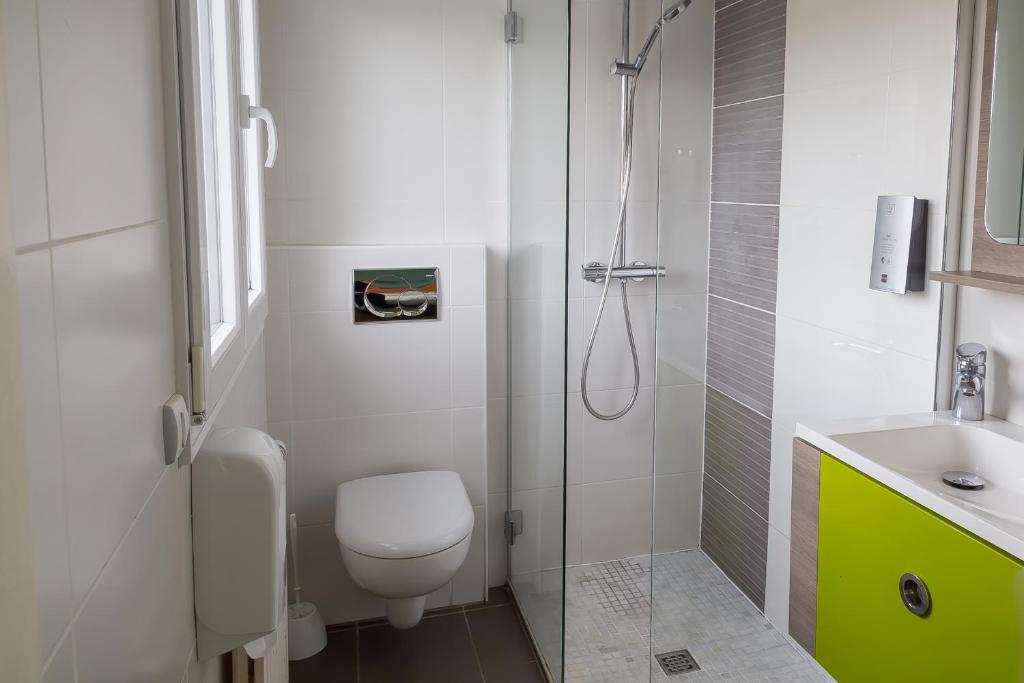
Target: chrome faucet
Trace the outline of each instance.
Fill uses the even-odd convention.
[[[987,350],[984,345],[976,343],[963,343],[956,348],[956,365],[952,413],[954,418],[971,421],[980,421],[984,419],[985,411],[985,382],[987,355]]]

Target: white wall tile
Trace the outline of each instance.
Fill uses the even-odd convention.
[[[353,325],[351,313],[339,312],[291,314],[292,377],[294,418],[299,419],[334,418],[448,408],[451,404],[450,323],[445,320],[401,324]]]
[[[779,314],[842,333],[868,343],[926,359],[933,359],[936,351],[937,320],[939,300],[938,284],[930,283],[925,293],[900,296],[868,289],[867,282],[872,255],[875,211],[784,206],[781,210],[780,257],[778,308]],[[931,258],[941,260],[941,247],[937,243]],[[941,222],[932,232],[942,242]]]
[[[654,526],[654,552],[659,553],[672,552],[697,548],[699,544],[701,508],[702,472],[692,472],[681,474],[655,476]]]
[[[15,232],[15,245],[19,247],[48,240],[45,156],[44,146],[36,4],[35,0],[4,0],[0,5],[4,19],[1,29],[5,51],[4,60],[8,68],[4,69],[6,97],[5,102],[8,129],[16,134],[8,135],[7,142],[10,168],[18,170],[10,176],[10,195],[12,216]]]
[[[267,410],[269,423],[291,420],[292,416],[291,334],[290,317],[286,315],[269,315],[266,320],[264,334],[266,345],[266,368],[268,384],[267,389]]]
[[[302,524],[325,524],[334,520],[335,488],[345,481],[374,475],[426,470],[454,470],[449,411],[433,411],[427,412],[365,417],[343,420],[321,420],[309,422],[298,422],[293,425],[293,444],[290,453],[295,463],[295,509]]]
[[[40,621],[40,650],[44,660],[50,654],[71,618],[72,606],[65,477],[60,417],[60,395],[49,250],[17,256],[17,282],[21,315],[22,363],[26,422],[25,428],[26,448],[30,473],[33,546]]]
[[[511,487],[513,491],[543,488],[562,485],[564,461],[565,400],[561,393],[511,398],[509,451],[511,460]]]
[[[488,542],[487,547],[488,556],[487,569],[487,581],[489,588],[506,584],[507,568],[507,544],[504,534],[504,515],[507,509],[507,495],[504,491],[499,493],[490,493],[488,497],[487,516],[488,516],[487,527]]]
[[[655,468],[658,475],[701,472],[703,464],[704,422],[705,409],[704,404],[705,392],[703,384],[680,386],[660,386],[656,388],[655,455]]]
[[[765,603],[764,612],[767,619],[778,629],[784,633],[788,633],[789,620],[790,542],[789,537],[770,525],[768,535],[768,541]]]
[[[509,388],[511,396],[561,393],[565,386],[565,302],[558,300],[513,300],[509,302],[510,308],[510,328],[515,331],[515,338],[511,340],[510,359],[510,373],[516,379]],[[581,311],[575,310],[572,315],[577,321]]]
[[[626,415],[615,421],[600,420],[583,411],[583,482],[591,482],[650,477],[654,469],[654,390],[650,387],[643,387],[640,391],[632,408]],[[605,414],[617,412],[627,405],[631,395],[631,389],[610,391],[590,391],[588,395],[595,409]],[[571,394],[573,399],[582,401],[579,394]]]
[[[516,538],[516,545],[511,548],[511,571],[515,575],[560,567],[563,559],[563,487],[552,487],[550,488],[513,491],[512,508],[521,510],[523,514],[523,533]]]
[[[652,513],[652,482],[650,477],[589,484],[583,485],[582,513],[583,563],[599,562],[645,554],[651,552]]]
[[[633,387],[634,373],[620,298],[609,298],[590,360],[588,386],[591,391],[629,388]],[[644,387],[654,386],[655,381],[654,364],[656,344],[656,320],[657,300],[656,296],[628,296],[627,298],[640,367],[640,385]],[[585,338],[579,341],[581,347],[586,343],[597,315],[599,299],[585,299],[584,328]],[[582,363],[570,365],[569,376],[570,386],[578,386]]]
[[[61,407],[67,474],[73,592],[76,602],[83,597],[163,470],[162,428],[159,407],[175,390],[168,241],[165,227],[158,224],[64,245],[53,250],[54,290],[61,384]]]
[[[888,193],[883,182],[882,166],[888,84],[888,75],[882,74],[848,83],[837,81],[813,91],[786,91],[784,117],[781,200],[782,205],[871,211],[875,209],[877,196]],[[780,236],[785,235],[786,225],[781,225]]]
[[[491,301],[486,306],[487,330],[487,396],[491,399],[508,397],[508,319],[509,315],[508,306],[505,301]]]
[[[507,491],[508,479],[508,400],[503,398],[487,400],[487,417],[488,421],[487,432],[487,461],[488,493],[501,493]]]
[[[445,225],[444,240],[450,243],[482,243],[486,245],[487,277],[487,298],[492,301],[504,301],[507,297],[507,266],[509,246],[508,229],[508,203],[483,203],[475,202],[465,203],[445,202]]]
[[[487,346],[484,336],[486,332],[486,313],[483,306],[453,307],[450,313],[451,318],[452,398],[452,407],[483,406],[486,402],[487,360],[486,356]]]
[[[486,456],[487,440],[487,424],[486,411],[483,407],[451,410],[451,460],[455,471],[459,473],[471,501],[476,507],[486,504],[487,488],[487,460]]]
[[[267,391],[267,369],[264,337],[261,335],[245,360],[245,364],[241,369],[230,392],[224,396],[216,421],[219,426],[249,426],[265,431],[268,420],[267,415],[268,396]]]
[[[179,681],[192,643],[185,628],[184,612],[191,606],[181,598],[185,593],[185,568],[181,564],[179,554],[183,543],[181,519],[185,516],[175,470],[169,467],[123,544],[112,558],[75,625],[75,638],[78,667],[78,680],[82,683],[110,683],[138,681],[140,677],[152,680]]]
[[[507,199],[506,120],[507,104],[505,79],[493,77],[506,71],[507,51],[502,41],[502,19],[507,7],[498,0],[442,0],[444,18],[443,39],[445,195],[446,202],[467,200],[501,202]]]
[[[474,520],[473,535],[465,561],[451,582],[451,604],[463,604],[482,601],[486,599],[487,587],[487,525],[486,510],[484,506],[475,506],[474,511]]]
[[[160,2],[154,1],[115,0],[98,5],[85,4],[72,0],[40,0],[39,24],[51,238],[62,238],[157,220],[167,215],[164,152],[164,91],[162,73]]]
[[[290,287],[290,279],[288,255],[288,251],[280,248],[270,248],[266,250],[268,280],[267,285],[269,314],[285,314],[289,313]]]
[[[450,288],[448,292],[450,306],[482,306],[488,299],[486,288],[487,283],[485,250],[481,245],[463,246],[459,245],[451,247],[451,269]]]
[[[299,245],[358,245],[434,243],[443,240],[443,205],[441,200],[405,201],[366,200],[335,195],[329,197],[288,199],[285,213],[287,221],[285,229],[289,243]]]

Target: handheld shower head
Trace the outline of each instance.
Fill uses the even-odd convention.
[[[680,0],[666,9],[661,18],[661,22],[666,23],[672,21],[682,14],[691,4],[693,0]]]
[[[638,76],[665,24],[678,18],[692,4],[692,0],[680,0],[667,8],[661,17],[657,19],[652,29],[645,40],[640,50],[627,75]],[[619,70],[614,70],[619,75],[625,75]]]

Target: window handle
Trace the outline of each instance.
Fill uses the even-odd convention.
[[[278,140],[276,123],[270,110],[265,107],[251,105],[248,95],[241,95],[242,127],[248,130],[252,121],[261,120],[265,123],[267,130],[267,154],[264,166],[269,169],[275,166],[278,149]]]

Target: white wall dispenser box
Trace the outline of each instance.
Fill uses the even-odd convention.
[[[925,267],[926,258],[928,201],[911,196],[880,196],[877,203],[876,220],[872,258],[870,289],[901,294],[924,291],[926,278]]]
[[[285,504],[285,464],[281,450],[272,438],[259,430],[247,428],[226,428],[215,431],[208,436],[193,465],[193,523],[197,651],[200,659],[206,659],[256,641],[273,632],[281,620],[285,607],[285,558],[287,527]]]

